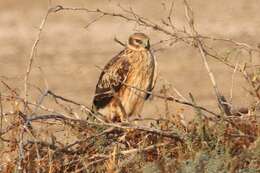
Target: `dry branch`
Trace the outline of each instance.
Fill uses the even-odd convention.
[[[25,106],[26,108],[28,93],[28,85],[29,77],[31,70],[33,62],[37,49],[38,44],[39,44],[42,33],[44,27],[46,22],[49,15],[52,11],[52,8],[48,9],[39,27],[38,33],[31,50],[28,63],[25,77],[24,86],[24,94],[25,102]]]
[[[184,139],[180,135],[175,132],[169,131],[165,131],[153,128],[151,128],[143,126],[136,126],[131,124],[125,123],[119,124],[121,123],[104,123],[106,122],[101,123],[88,121],[75,119],[66,117],[62,115],[56,115],[50,114],[48,115],[41,115],[32,117],[27,119],[28,123],[29,122],[40,120],[57,120],[67,122],[71,122],[89,125],[92,125],[100,127],[105,127],[103,126],[118,128],[118,129],[122,129],[137,130],[144,131],[152,133],[166,137],[173,138],[181,141]]]

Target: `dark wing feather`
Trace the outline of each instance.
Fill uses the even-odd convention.
[[[155,58],[150,50],[149,55],[150,57],[151,55],[150,59],[151,57],[151,62],[152,74],[150,80],[151,80],[147,89],[148,92],[150,92],[152,91],[155,85],[156,77],[157,74],[154,73],[156,73],[155,70],[156,66],[155,68],[156,65]],[[148,93],[147,94],[145,98],[146,101],[151,95],[152,94]]]
[[[97,109],[105,107],[111,100],[113,98],[114,92],[118,92],[123,85],[123,84],[127,77],[129,71],[130,65],[129,61],[127,59],[124,55],[125,55],[125,51],[122,51],[115,57],[109,61],[109,62],[104,68],[100,76],[97,84],[94,98],[93,105]]]

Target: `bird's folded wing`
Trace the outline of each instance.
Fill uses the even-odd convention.
[[[118,92],[122,87],[127,78],[130,66],[130,64],[128,60],[124,57],[124,53],[122,51],[118,56],[114,57],[105,67],[101,74],[98,82],[96,86],[96,90],[93,103],[95,107],[97,109],[105,107],[111,100],[112,99],[114,94]]]
[[[147,89],[148,92],[150,92],[154,89],[157,79],[158,74],[157,63],[156,59],[152,53],[150,52],[149,56],[151,56],[152,61],[151,68],[153,69],[152,71],[151,80],[149,85]],[[145,98],[146,101],[151,95],[152,94],[148,93]]]

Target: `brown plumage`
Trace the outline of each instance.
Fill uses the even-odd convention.
[[[129,37],[128,43],[125,49],[116,56],[110,60],[103,70],[100,76],[97,84],[94,98],[93,103],[93,109],[105,116],[108,120],[113,121],[122,121],[126,119],[132,115],[137,115],[141,113],[145,99],[146,100],[150,95],[142,91],[151,91],[154,87],[157,75],[157,65],[156,60],[150,50],[150,46],[149,39],[145,34],[141,33],[135,33]]]

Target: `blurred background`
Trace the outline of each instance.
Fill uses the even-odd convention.
[[[88,23],[100,15],[78,11],[63,11],[49,16],[40,41],[30,77],[31,89],[29,93],[31,99],[36,99],[40,94],[33,86],[44,88],[46,80],[50,89],[60,95],[90,106],[100,71],[97,66],[103,67],[108,61],[124,48],[114,41],[115,36],[124,43],[130,34],[137,31],[141,31],[149,35],[152,43],[156,42],[167,37],[154,31],[120,19],[107,16],[87,27]],[[45,0],[38,1],[32,0],[8,0],[0,2],[0,80],[3,80],[23,94],[24,77],[32,45],[37,35],[39,26],[47,10],[49,1]],[[260,34],[260,14],[259,10],[260,0],[217,0],[197,0],[190,3],[194,11],[198,32],[203,35],[233,39],[250,44],[256,48]],[[217,110],[216,100],[211,83],[198,51],[181,43],[177,43],[172,46],[156,53],[160,72],[160,77],[154,92],[159,93],[162,85],[170,85],[181,93],[184,97],[189,98],[187,93],[192,93],[199,104],[213,110]],[[83,7],[91,9],[99,8],[111,12],[122,12],[118,4],[126,8],[132,7],[135,12],[148,18],[158,23],[169,14],[170,5],[172,1],[166,0],[122,0],[118,1],[112,0],[53,0],[51,5],[61,5],[65,7]],[[233,96],[233,102],[235,106],[246,106],[252,101],[246,91],[247,85],[239,73],[233,74],[233,70],[212,59],[208,59],[216,78],[219,89],[226,97],[230,98],[232,75],[234,79]],[[164,111],[163,100],[154,99],[146,103],[143,114],[145,116],[160,116]],[[173,19],[175,25],[182,28],[185,22],[184,8],[181,1],[174,2]],[[172,102],[172,113],[181,113],[189,120],[192,116],[191,110]],[[234,63],[242,63],[248,59],[241,54],[237,53]],[[230,52],[229,48],[224,45],[218,45],[222,52]],[[253,64],[259,64],[259,55],[254,55]],[[1,85],[2,92],[6,92],[5,88]],[[177,96],[173,91],[169,94]]]

